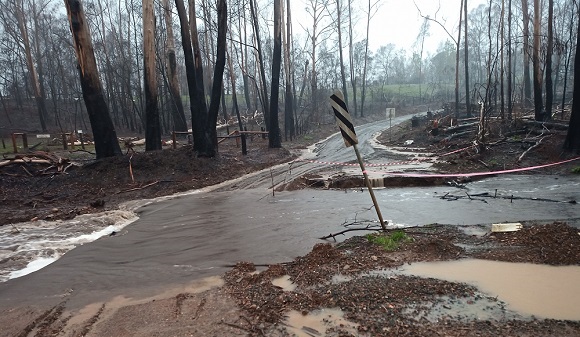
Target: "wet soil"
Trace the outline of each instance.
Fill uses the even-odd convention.
[[[224,285],[200,292],[186,290],[138,301],[114,301],[96,304],[79,311],[69,311],[66,306],[66,299],[52,307],[0,308],[0,336],[290,336],[284,319],[291,309],[305,314],[321,308],[340,308],[348,320],[358,324],[355,332],[340,324],[326,326],[324,332],[317,327],[297,327],[309,336],[580,336],[580,322],[505,315],[497,319],[469,319],[448,315],[436,321],[421,318],[420,313],[437,304],[443,308],[461,300],[469,306],[484,301],[501,311],[504,304],[466,284],[401,275],[387,277],[374,275],[371,271],[400,267],[406,263],[472,258],[557,265],[580,265],[580,236],[578,230],[561,223],[542,224],[524,223],[524,229],[513,233],[490,233],[488,227],[474,226],[469,230],[443,225],[432,225],[404,230],[409,239],[391,252],[359,235],[341,243],[329,242],[316,245],[310,253],[289,263],[262,267],[243,261],[223,276]],[[115,208],[123,201],[155,197],[212,185],[292,158],[294,150],[334,132],[334,125],[329,125],[318,133],[287,145],[287,149],[269,150],[265,140],[257,139],[249,144],[250,154],[242,157],[234,142],[221,146],[219,157],[212,159],[193,157],[190,147],[146,153],[141,152],[95,162],[87,159],[82,166],[70,166],[64,174],[33,163],[0,167],[0,225],[35,219],[60,219]],[[437,166],[442,172],[469,172],[538,165],[573,157],[559,150],[563,141],[561,132],[555,131],[519,161],[515,160],[531,145],[516,138],[489,144],[484,152],[464,151],[442,160]],[[471,146],[470,137],[444,140],[445,135],[433,136],[427,120],[418,127],[403,125],[391,134],[385,133],[380,139],[383,144],[401,146],[407,140],[415,140],[409,147],[434,153],[444,153]],[[287,275],[297,288],[289,292],[272,284],[271,280]],[[567,174],[580,163],[574,163],[541,170],[548,174]],[[71,161],[83,159],[78,153],[73,153]]]
[[[106,210],[115,209],[124,201],[153,198],[206,187],[258,170],[283,162],[289,161],[293,156],[290,150],[284,148],[278,149],[268,149],[267,140],[257,137],[248,143],[248,156],[242,156],[241,151],[234,141],[221,144],[219,155],[215,158],[197,158],[193,153],[191,146],[183,146],[176,149],[148,152],[129,152],[123,156],[94,161],[89,159],[95,155],[79,152],[60,152],[51,154],[62,158],[72,165],[63,172],[58,172],[56,167],[50,168],[47,164],[24,163],[0,167],[0,225],[35,220],[46,220],[69,219],[81,214],[100,212]],[[34,157],[36,153],[29,153],[28,156]]]
[[[579,154],[564,151],[562,147],[568,130],[564,130],[559,126],[568,124],[563,120],[553,121],[554,125],[542,125],[526,119],[517,119],[513,121],[504,121],[497,119],[487,120],[486,131],[482,142],[477,146],[473,146],[478,131],[475,118],[454,120],[444,113],[434,114],[431,118],[425,117],[416,119],[416,127],[409,121],[396,127],[392,132],[387,130],[377,139],[380,143],[389,146],[404,147],[407,151],[433,154],[437,159],[434,167],[441,172],[455,174],[478,172],[491,172],[540,166],[578,158]],[[570,174],[575,169],[580,168],[580,159],[566,163],[543,168],[520,172],[517,174]],[[468,125],[472,126],[457,130],[457,125]],[[436,121],[437,128],[433,127]]]

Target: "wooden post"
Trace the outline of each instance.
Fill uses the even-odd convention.
[[[377,214],[383,231],[386,231],[386,227],[377,201],[365,168],[362,158],[359,152],[356,144],[352,144],[354,149],[360,166],[365,180],[365,183],[369,192],[375,208]]]
[[[172,148],[175,149],[176,149],[176,133],[174,130],[172,133],[172,142],[173,140]]]
[[[28,146],[27,135],[26,133],[23,133],[21,134],[23,143],[23,148],[26,150],[28,150]]]
[[[64,150],[68,150],[68,143],[66,137],[66,133],[63,133],[62,136],[62,141]]]
[[[18,151],[16,141],[16,134],[14,133],[12,133],[12,137],[13,149],[13,153],[18,153]]]

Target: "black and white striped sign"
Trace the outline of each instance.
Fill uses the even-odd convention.
[[[358,140],[355,132],[354,125],[345,102],[344,97],[341,91],[336,91],[331,97],[331,103],[336,119],[338,125],[346,145],[348,147],[358,144]]]

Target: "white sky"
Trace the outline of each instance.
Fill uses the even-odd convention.
[[[410,52],[416,40],[423,20],[419,14],[415,2],[421,10],[423,15],[428,15],[444,24],[449,32],[455,36],[457,34],[455,30],[459,21],[460,8],[461,0],[414,0],[378,0],[380,6],[378,11],[371,20],[370,27],[369,41],[371,50],[375,51],[381,46],[391,43]],[[425,53],[434,53],[442,41],[446,40],[448,36],[442,28],[432,21],[429,30],[430,35],[425,44]],[[313,23],[309,21],[305,22],[307,17],[304,11],[308,0],[292,0],[292,19],[302,23],[307,27]],[[356,25],[357,35],[355,41],[359,41],[366,36],[366,8],[357,8],[359,19]],[[488,2],[485,0],[468,0],[468,11]],[[359,0],[353,5],[358,6],[368,6],[368,1]],[[294,25],[294,33],[303,34],[302,28],[298,25]]]

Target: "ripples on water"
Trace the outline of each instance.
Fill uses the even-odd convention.
[[[81,215],[72,220],[60,221],[42,221],[26,222],[0,227],[0,282],[23,276],[38,270],[50,264],[69,251],[78,246],[94,241],[103,236],[118,232],[138,218],[134,212],[122,210],[92,214]]]

